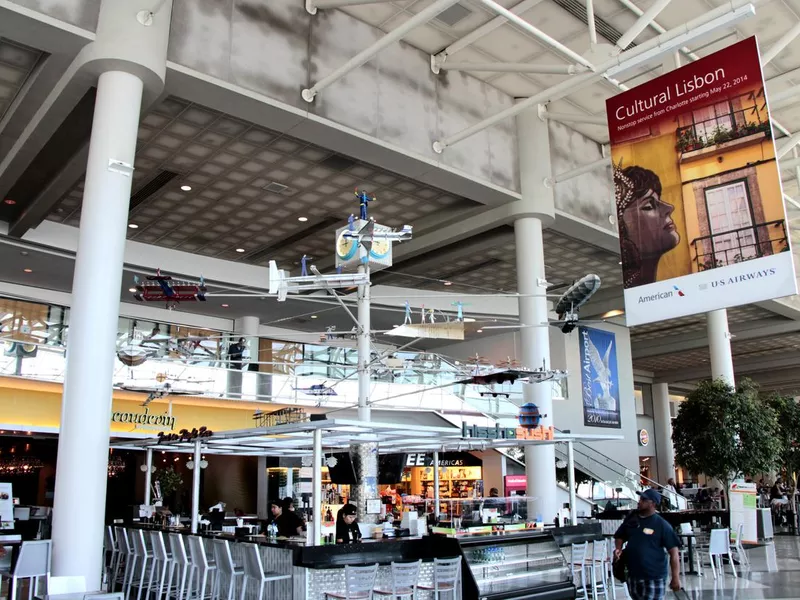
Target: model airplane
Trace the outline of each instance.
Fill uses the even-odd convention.
[[[313,384],[307,388],[292,388],[298,391],[314,396],[337,396],[336,391],[331,387],[326,386],[324,382],[321,384]]]
[[[349,341],[356,340],[358,336],[357,331],[354,329],[348,332],[336,332],[336,326],[327,327],[326,333],[320,334],[320,342],[345,341]]]
[[[176,307],[178,303],[189,301],[205,301],[207,290],[203,277],[197,282],[182,280],[177,280],[168,275],[162,275],[159,268],[154,276],[147,276],[143,282],[138,276],[134,276],[135,289],[134,298],[139,301],[161,301],[166,302],[167,308],[172,309]]]

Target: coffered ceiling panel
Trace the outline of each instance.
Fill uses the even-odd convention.
[[[0,120],[10,107],[14,99],[22,88],[25,82],[32,73],[42,55],[40,51],[17,44],[0,37]]]
[[[641,341],[662,338],[673,335],[682,335],[706,330],[706,319],[705,314],[699,314],[642,325],[631,328],[631,336],[633,341]],[[745,305],[727,310],[729,324],[741,323],[771,318],[779,318],[776,314],[753,305]]]
[[[272,132],[193,103],[170,96],[143,119],[139,131],[131,203],[129,239],[205,255],[263,265],[273,258],[288,269],[305,254],[319,260],[333,255],[335,229],[345,223],[349,214],[358,213],[359,205],[353,190],[362,188],[378,199],[370,205],[370,215],[386,226],[418,225],[431,215],[478,205],[465,199],[287,136]],[[48,219],[78,226],[83,189],[82,181],[62,199]]]

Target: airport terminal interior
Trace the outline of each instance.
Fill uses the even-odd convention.
[[[0,597],[65,600],[265,600],[377,598],[615,600],[800,598],[800,299],[797,282],[800,223],[800,0],[0,0]],[[640,576],[636,534],[625,533],[653,506],[668,532],[654,548],[670,574]],[[639,581],[666,585],[643,594]]]

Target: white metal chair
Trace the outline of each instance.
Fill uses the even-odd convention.
[[[699,550],[707,555],[715,579],[717,579],[717,564],[721,576],[724,575],[724,566],[723,557],[727,555],[734,577],[738,577],[733,559],[731,554],[729,529],[715,529],[711,531],[709,543],[707,550]]]
[[[735,555],[736,559],[743,568],[748,569],[750,568],[750,562],[742,543],[743,535],[744,523],[740,523],[737,527],[737,532],[734,540],[732,549]]]
[[[613,559],[616,546],[615,545],[615,541],[613,537],[608,537],[605,542],[607,546],[607,559],[605,563],[606,574],[606,581],[611,593],[612,600],[616,600],[616,581],[613,574]]]
[[[588,566],[589,575],[591,579],[592,591],[593,598],[596,599],[602,596],[608,600],[608,594],[607,592],[608,586],[607,574],[608,570],[607,566],[608,556],[608,547],[605,541],[596,541],[592,542],[592,559]]]
[[[254,544],[243,544],[244,556],[244,576],[240,596],[240,600],[244,600],[248,581],[251,581],[258,586],[258,600],[263,600],[264,596],[264,591],[266,584],[281,580],[290,579],[292,575],[265,571],[258,546]]]
[[[175,583],[174,594],[175,600],[186,600],[187,594],[187,587],[191,564],[188,557],[184,543],[183,536],[176,533],[170,533],[168,537],[172,556],[171,566],[167,582],[167,591],[168,595],[173,582],[173,575],[175,578]]]
[[[394,600],[400,600],[407,597],[415,600],[417,596],[418,581],[421,564],[421,560],[408,563],[391,562],[391,579],[389,588],[374,588],[374,594],[383,597],[388,597]]]
[[[113,591],[113,579],[115,571],[115,565],[119,555],[119,550],[115,538],[114,528],[110,525],[106,527],[104,534],[104,552],[103,575],[104,588],[109,592]]]
[[[432,585],[418,585],[418,589],[423,591],[430,592],[433,596],[434,600],[440,600],[443,594],[449,594],[452,600],[456,600],[459,596],[459,588],[461,577],[461,557],[446,559],[434,559],[434,568],[433,581]]]
[[[133,552],[133,563],[131,569],[131,576],[129,582],[130,590],[132,594],[132,587],[137,586],[137,591],[136,600],[142,600],[142,596],[145,585],[145,578],[147,571],[148,562],[153,560],[153,553],[147,547],[145,542],[144,531],[140,529],[132,529],[130,540],[132,542]],[[139,571],[138,584],[134,582],[136,575],[136,567]],[[146,594],[144,599],[147,600]]]
[[[209,559],[203,544],[203,539],[191,534],[188,538],[191,563],[189,578],[189,584],[187,592],[187,598],[198,600],[203,600],[206,595],[206,591],[209,580],[209,575],[211,575],[212,592],[214,590],[217,571],[217,567],[216,563],[213,559]]]
[[[116,562],[111,583],[110,591],[114,592],[118,582],[121,586],[121,590],[126,598],[130,590],[129,583],[129,579],[132,577],[131,570],[134,560],[133,550],[127,530],[121,527],[115,527],[115,539],[118,551]]]
[[[22,543],[13,572],[0,574],[0,578],[6,578],[10,580],[10,586],[8,600],[16,600],[17,587],[20,580],[29,579],[29,600],[33,600],[34,596],[38,594],[38,585],[40,577],[44,577],[49,587],[51,556],[51,540],[27,541]]]
[[[165,585],[168,593],[174,567],[173,563],[170,556],[167,552],[165,542],[161,531],[150,531],[149,534],[153,556],[153,560],[148,583],[148,597],[152,594],[156,595],[154,600],[161,600],[164,593]]]
[[[343,593],[337,592],[324,592],[324,599],[345,600],[373,600],[374,596],[373,591],[377,577],[378,563],[370,566],[345,566],[345,588]]]
[[[582,592],[584,600],[588,600],[587,574],[586,569],[589,551],[589,542],[584,542],[583,544],[571,544],[571,555],[570,564],[572,579],[579,593]]]
[[[226,600],[234,600],[237,580],[238,577],[244,577],[244,568],[235,566],[231,553],[228,540],[214,539],[213,544],[214,554],[218,570],[215,582],[214,591],[212,595],[213,600],[221,600],[221,581],[223,576],[227,579],[228,585]]]

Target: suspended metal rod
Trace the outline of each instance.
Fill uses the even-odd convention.
[[[657,0],[654,4],[643,13],[629,30],[624,33],[619,39],[615,45],[623,52],[635,39],[643,31],[647,28],[671,1],[672,0]]]
[[[770,62],[800,34],[800,22],[795,25],[774,44],[768,49],[762,53],[762,65],[766,65]]]
[[[780,159],[791,151],[800,143],[800,133],[795,133],[782,143],[780,147],[777,150],[777,158]]]
[[[306,9],[311,14],[316,14],[317,9],[330,9],[348,6],[385,3],[389,3],[393,0],[306,0]]]
[[[554,74],[572,75],[586,72],[588,68],[583,65],[545,65],[526,63],[481,63],[459,62],[449,62],[445,60],[434,67],[434,73],[437,69],[456,71],[490,72],[521,73]]]
[[[772,95],[768,100],[769,106],[770,109],[775,110],[785,107],[795,102],[796,97],[800,94],[800,86],[794,86],[783,91]]]
[[[637,6],[630,0],[618,0],[619,2],[638,17],[641,17],[645,12]],[[668,32],[666,29],[654,20],[649,23],[649,26],[658,33],[661,34]],[[699,56],[692,52],[691,52],[689,48],[684,46],[679,51],[692,60],[699,60]]]
[[[790,170],[800,166],[800,158],[791,158],[793,159],[779,161],[779,165],[781,170]]]
[[[783,197],[786,202],[790,204],[795,208],[800,209],[800,203],[799,203],[789,196],[783,193]]]
[[[541,116],[547,119],[562,122],[568,122],[589,124],[602,125],[606,126],[608,122],[605,116],[582,115],[558,112],[544,111]]]
[[[754,4],[735,0],[731,3],[740,6],[734,10],[727,4],[703,15],[618,55],[596,67],[596,72],[574,76],[517,104],[459,132],[447,138],[434,142],[433,146],[434,152],[441,153],[445,148],[539,104],[544,104],[560,99],[601,79],[604,75],[615,76],[627,70],[647,64],[684,45],[723,27],[728,27],[755,14]]]
[[[589,34],[590,44],[593,46],[597,44],[597,37],[595,17],[594,13],[593,0],[586,0],[586,5],[587,19]]]
[[[490,21],[474,30],[462,38],[456,41],[435,56],[443,58],[450,56],[463,49],[507,23],[507,20],[502,16],[498,16]],[[524,13],[545,0],[524,0],[510,9],[511,12],[518,15]]]
[[[563,182],[594,170],[606,167],[611,165],[611,157],[605,157],[592,162],[559,174],[551,178],[545,180],[545,183],[551,185]]]
[[[579,54],[570,49],[557,40],[523,19],[513,12],[505,8],[493,0],[480,0],[480,2],[490,9],[533,36],[541,42],[577,63],[585,66],[591,70],[594,70],[594,65]]]
[[[438,0],[415,15],[405,23],[396,28],[325,77],[309,88],[302,90],[301,95],[306,102],[312,102],[317,94],[349,73],[367,62],[382,50],[398,41],[414,29],[426,23],[451,6],[456,4],[459,0]]]

